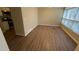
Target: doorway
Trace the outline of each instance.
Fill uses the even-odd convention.
[[[16,36],[24,36],[24,31],[23,24],[22,20],[23,21],[22,19],[21,12],[20,8],[10,7],[11,8],[5,7],[7,8],[2,7],[4,8],[1,8],[0,12],[1,10],[0,14],[1,12],[0,17],[1,15],[0,20],[0,25],[4,36],[6,40],[10,50],[11,50],[12,46],[10,42],[13,41]],[[20,27],[20,25],[21,25],[21,26]]]
[[[8,45],[9,45],[9,42],[7,41],[14,39],[12,38],[16,35],[15,30],[15,29],[12,17],[11,16],[11,12],[10,8],[6,7],[7,8],[3,7],[2,9],[1,7],[1,16],[0,21],[1,25],[0,23],[2,31],[4,36],[6,40]],[[10,46],[9,47],[10,49]]]

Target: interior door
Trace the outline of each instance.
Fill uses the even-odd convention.
[[[11,16],[13,21],[16,34],[17,35],[24,36],[24,28],[22,16],[21,9],[20,7],[12,7],[10,8],[11,12]]]

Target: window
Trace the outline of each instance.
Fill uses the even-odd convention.
[[[62,24],[70,29],[74,32],[78,34],[79,34],[79,8],[65,8],[62,21]]]

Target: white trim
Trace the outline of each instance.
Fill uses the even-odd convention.
[[[34,29],[38,26],[37,24],[36,26],[35,26],[28,30],[26,34],[23,36],[26,36]],[[43,24],[39,24],[39,25],[50,26],[61,26],[59,25],[51,25]]]
[[[37,25],[33,27],[34,28],[29,29],[25,35],[26,36],[34,29],[39,25]]]
[[[16,35],[22,36],[26,36],[24,34],[16,33]]]
[[[44,24],[40,24],[38,25],[49,26],[61,26],[59,25],[54,25]]]

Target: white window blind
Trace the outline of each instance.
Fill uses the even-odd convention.
[[[77,7],[73,8],[66,8],[64,11],[62,22],[62,24],[69,28],[70,29],[74,32],[78,34],[79,34],[79,8],[75,8]]]

